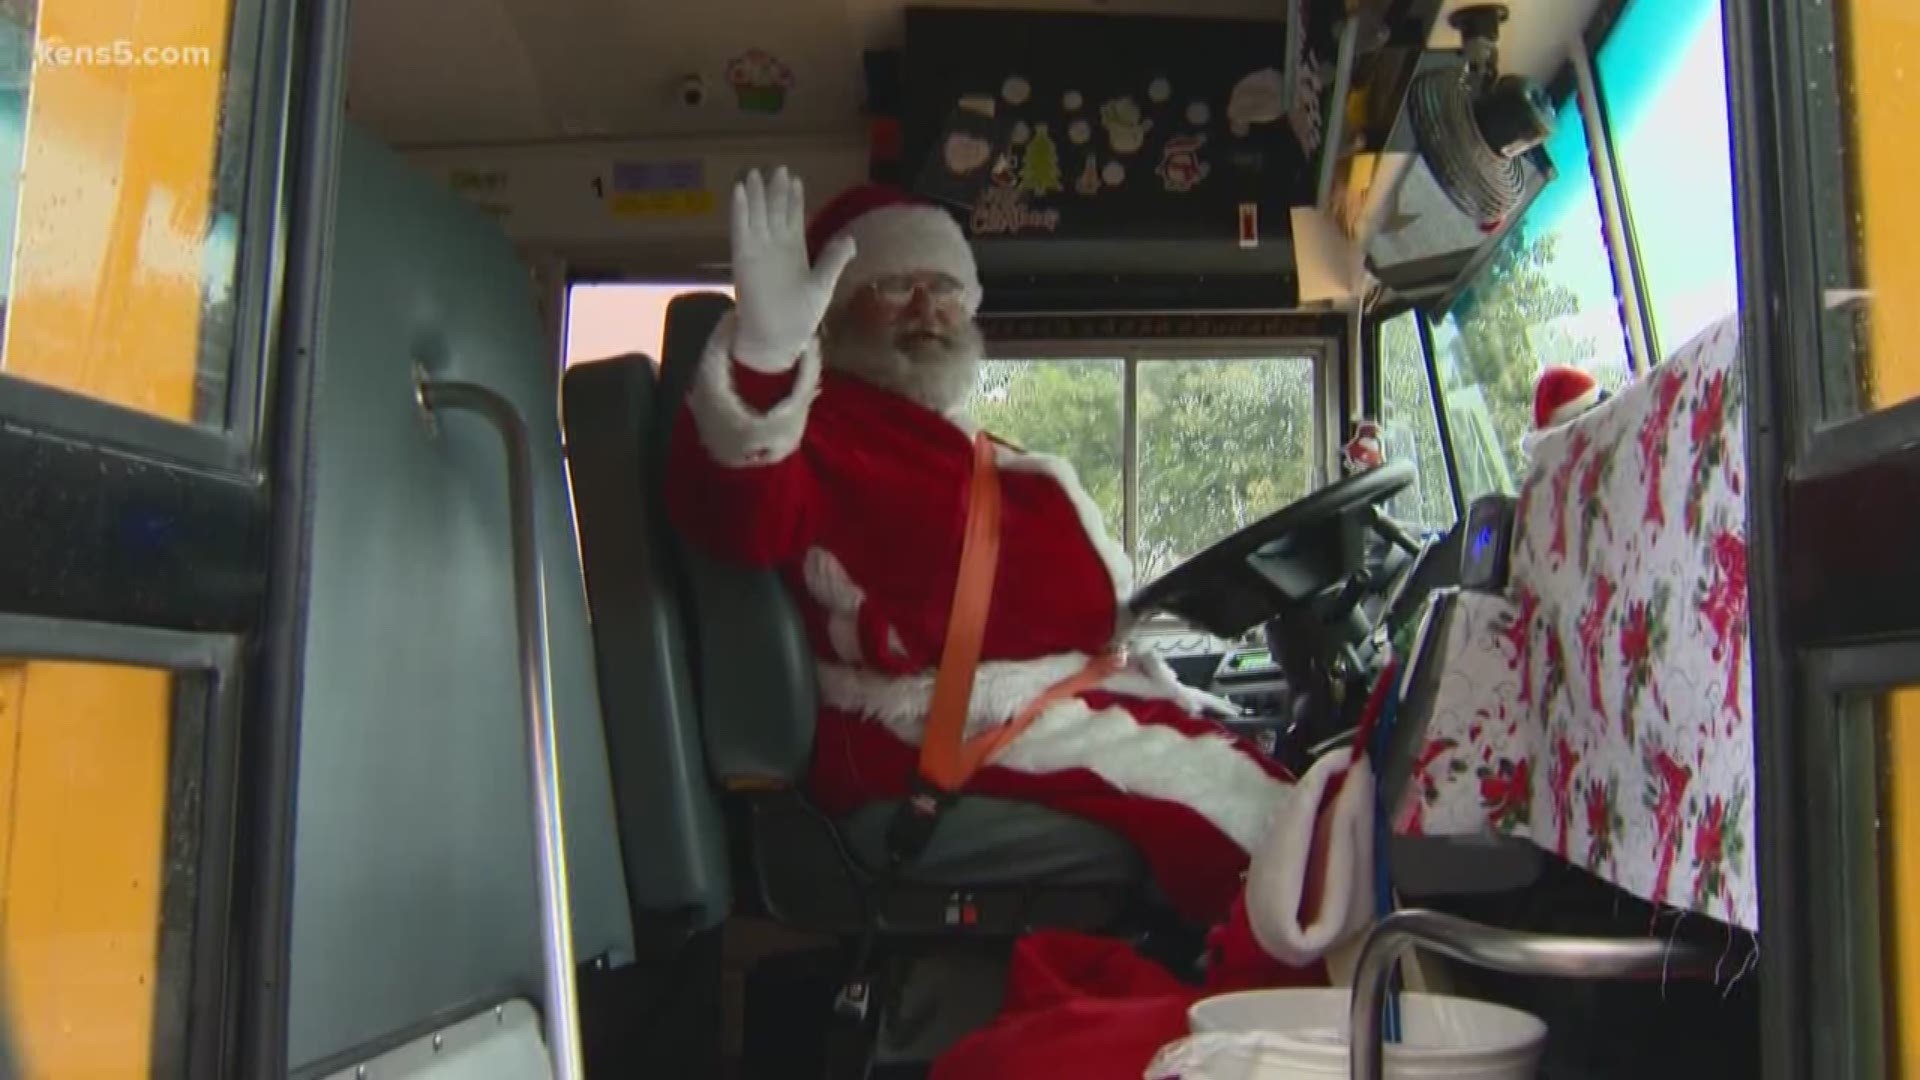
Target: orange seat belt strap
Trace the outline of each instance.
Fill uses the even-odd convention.
[[[946,636],[919,754],[919,771],[924,780],[948,794],[958,789],[972,772],[964,763],[964,732],[997,569],[1000,528],[1001,495],[992,442],[984,432],[974,437],[973,465],[965,530]]]
[[[1008,721],[968,739],[965,730],[997,570],[1001,516],[1001,493],[992,443],[987,434],[976,434],[966,523],[947,632],[919,752],[915,789],[896,811],[887,833],[888,860],[893,870],[916,857],[926,844],[946,803],[973,775],[1014,741],[1048,707],[1096,686],[1121,668],[1122,658],[1114,652],[1097,656],[1077,673],[1051,686]]]

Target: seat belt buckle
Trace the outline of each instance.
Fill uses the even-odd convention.
[[[954,799],[953,794],[937,787],[917,774],[906,798],[899,803],[889,823],[886,838],[887,857],[890,869],[896,871],[919,856],[929,842],[941,816]]]
[[[863,977],[857,977],[842,985],[834,1000],[833,1011],[835,1015],[847,1020],[857,1022],[865,1020],[871,1001],[871,983]]]

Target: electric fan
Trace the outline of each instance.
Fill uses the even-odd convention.
[[[1421,156],[1436,182],[1460,211],[1474,219],[1484,228],[1500,224],[1524,196],[1527,177],[1520,157],[1552,136],[1553,110],[1542,88],[1524,76],[1498,73],[1498,26],[1508,17],[1505,5],[1489,4],[1462,8],[1452,15],[1449,22],[1461,33],[1463,45],[1458,63],[1428,69],[1416,77],[1409,91],[1409,113]]]

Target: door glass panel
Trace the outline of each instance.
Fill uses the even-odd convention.
[[[172,420],[220,428],[228,423],[238,209],[245,181],[252,59],[236,64],[229,59],[231,0],[104,4],[96,0],[24,0],[0,6],[0,189],[4,331],[0,372]]]
[[[1139,522],[1135,580],[1148,582],[1218,540],[1311,492],[1314,472],[1314,362],[1301,356],[1272,358],[1142,360],[1138,364]]]
[[[1411,310],[1382,324],[1380,344],[1381,414],[1388,460],[1414,462],[1417,471],[1414,485],[1393,498],[1385,507],[1389,515],[1405,523],[1442,529],[1451,527],[1456,518],[1428,375],[1415,321],[1419,317]]]
[[[1827,181],[1847,192],[1846,251],[1829,256],[1835,265],[1822,268],[1830,336],[1840,341],[1826,350],[1830,365],[1828,416],[1835,420],[1920,398],[1920,306],[1912,302],[1920,290],[1920,198],[1915,197],[1912,178],[1920,162],[1920,98],[1913,93],[1913,81],[1920,76],[1920,8],[1893,0],[1840,0],[1835,5],[1839,93],[1830,113],[1813,116],[1815,125],[1838,125],[1845,141],[1843,176],[1815,156],[1815,184]]]
[[[197,883],[206,713],[202,679],[142,667],[0,659],[0,1002],[6,1007],[3,1054],[22,1076],[177,1076],[183,1072]]]
[[[1891,1032],[1888,1076],[1920,1077],[1920,917],[1920,802],[1920,688],[1908,688],[1884,696],[1877,711],[1880,891],[1881,966],[1884,973],[1886,1028]]]

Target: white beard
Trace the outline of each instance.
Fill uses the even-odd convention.
[[[978,368],[984,353],[984,337],[970,320],[958,328],[934,337],[915,338],[902,345],[899,337],[910,328],[893,327],[879,333],[862,331],[847,323],[823,343],[824,365],[905,397],[929,409],[951,417],[958,414],[975,385]]]

